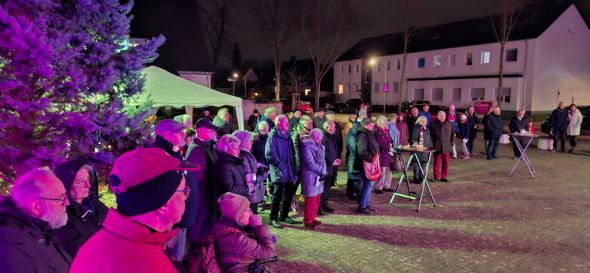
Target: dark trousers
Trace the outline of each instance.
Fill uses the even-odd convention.
[[[422,181],[425,175],[425,171],[427,160],[415,159],[412,164],[413,165],[414,179],[413,179],[415,183],[422,183]],[[421,172],[420,168],[421,166],[422,170]]]
[[[348,197],[350,198],[355,197],[359,197],[360,195],[360,180],[348,178],[347,183],[346,192]]]
[[[323,193],[321,195],[320,209],[325,209],[326,207],[330,207],[328,206],[329,196],[329,192],[335,180],[335,177],[326,177],[324,183]]]
[[[272,190],[270,220],[279,220],[279,212],[280,214],[280,218],[283,219],[287,217],[289,212],[294,193],[294,184],[290,182],[285,183],[271,183]]]
[[[488,158],[492,157],[495,158],[496,156],[496,154],[499,143],[500,138],[499,137],[497,138],[490,138],[488,141],[488,143],[486,149],[486,153]]]
[[[569,136],[569,139],[570,145],[573,149],[574,148],[577,146],[577,136]]]
[[[258,214],[258,210],[259,204],[257,203],[250,203],[250,208],[253,214]]]
[[[514,154],[515,157],[520,157],[521,155],[521,154],[518,148],[514,138],[512,138],[512,142]],[[516,141],[518,141],[523,149],[524,149],[523,144],[524,146],[524,138],[520,137],[516,137]]]
[[[554,131],[553,140],[553,149],[554,151],[557,147],[557,140],[560,139],[560,147],[563,152],[565,149],[565,130],[556,130]]]

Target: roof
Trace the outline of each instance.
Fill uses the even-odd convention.
[[[165,43],[156,52],[160,55],[153,64],[163,68],[175,74],[179,71],[196,71],[209,72],[213,71],[208,50],[205,41],[205,34],[202,29],[199,19],[199,15],[196,2],[190,1],[172,1],[150,0],[144,0],[140,1],[136,1],[131,13],[134,18],[131,22],[131,37],[138,38],[150,38],[163,34],[166,39]]]
[[[408,53],[482,44],[498,42],[490,26],[490,17],[478,18],[415,29],[408,45]],[[510,36],[510,40],[519,40],[536,38],[540,36],[566,9],[572,5],[570,1],[564,1],[567,3],[554,4],[550,7],[524,8],[521,12],[517,23]],[[362,39],[342,55],[337,61],[351,60],[365,58],[372,55],[381,56],[394,55],[403,53],[403,32]]]

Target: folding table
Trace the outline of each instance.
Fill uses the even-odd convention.
[[[433,195],[428,183],[427,177],[429,165],[432,155],[432,153],[436,151],[428,148],[418,149],[414,147],[398,147],[396,151],[400,152],[402,164],[402,175],[399,180],[392,196],[390,200],[389,204],[393,203],[396,196],[412,200],[416,200],[418,198],[417,212],[419,212],[421,205],[423,197],[429,197],[436,208],[436,202]],[[423,174],[423,178],[421,182],[421,189],[420,194],[415,197],[412,196],[412,192],[410,188],[409,176],[408,175],[408,169],[414,160],[418,165],[420,170]],[[422,169],[421,163],[419,165],[418,154],[421,153],[428,153],[428,160],[426,163],[425,169]],[[404,181],[404,177],[407,187],[408,193],[407,195],[399,193],[400,187]],[[409,159],[405,162],[404,153],[409,153],[410,155]],[[428,191],[428,193],[424,193],[425,187]]]
[[[521,156],[517,158],[515,163],[512,169],[508,174],[510,178],[513,174],[517,166],[521,160],[525,163],[529,171],[530,175],[534,178],[536,173],[526,153],[527,150],[530,145],[535,137],[539,136],[535,134],[524,133],[526,134],[516,133],[511,133],[510,135],[512,138],[517,148],[520,152]],[[520,137],[530,138],[529,139],[525,147],[523,149],[522,145],[519,140]]]

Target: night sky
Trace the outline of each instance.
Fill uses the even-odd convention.
[[[358,18],[358,22],[346,44],[346,50],[356,43],[361,39],[400,31],[403,29],[405,12],[405,0],[352,0],[354,14]],[[490,14],[498,0],[411,0],[412,4],[409,21],[411,26],[422,27],[487,16]],[[256,28],[247,12],[250,1],[242,0],[228,0],[230,13],[230,20],[227,26],[227,36],[224,43],[226,46],[220,60],[220,65],[230,65],[234,41],[238,42],[242,55],[242,61],[256,60],[260,62],[271,59],[270,54],[260,41],[256,41]],[[169,0],[160,2],[151,0],[138,0],[136,6],[145,6],[139,9],[135,8],[134,12],[141,10],[141,14],[134,15],[146,18],[153,18],[154,14],[149,9],[162,9],[152,6],[145,8],[148,2],[156,2],[162,5],[169,5],[181,10],[177,13],[186,15],[195,5],[195,0]],[[297,34],[292,36],[291,44],[284,61],[288,60],[288,56],[295,56],[299,59],[308,58],[307,50],[301,37]],[[585,20],[590,21],[590,0],[574,0]],[[528,0],[532,1],[542,1],[571,2],[571,0]],[[197,0],[202,3],[209,3],[222,0]],[[174,26],[177,32],[184,27],[188,28],[191,26]],[[522,4],[528,2],[527,0],[515,0]],[[164,20],[157,23],[162,24],[170,21]],[[174,47],[182,47],[183,43],[179,43]]]

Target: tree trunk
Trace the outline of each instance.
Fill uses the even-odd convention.
[[[320,105],[320,101],[319,103],[320,97],[321,87],[320,82],[321,84],[321,80],[319,76],[320,75],[316,75],[315,80],[315,85],[316,83],[315,90],[316,94],[315,95],[315,100],[314,104],[316,112],[318,109],[319,111]]]
[[[502,92],[503,88],[503,80],[504,74],[503,76],[504,70],[503,72],[504,64],[504,52],[505,48],[506,40],[504,40],[500,42],[501,46],[500,50],[500,54],[499,73],[498,90],[497,99],[496,97],[497,103],[497,105],[500,106],[502,102],[500,92]]]
[[[400,78],[400,82],[399,87],[400,85],[399,93],[400,91],[399,98],[399,104],[398,111],[401,111],[402,104],[405,98],[404,94],[406,90],[405,78],[405,74],[407,57],[407,46],[408,42],[406,37],[405,39],[404,46],[404,51],[402,59],[402,65],[401,69],[402,69]]]

